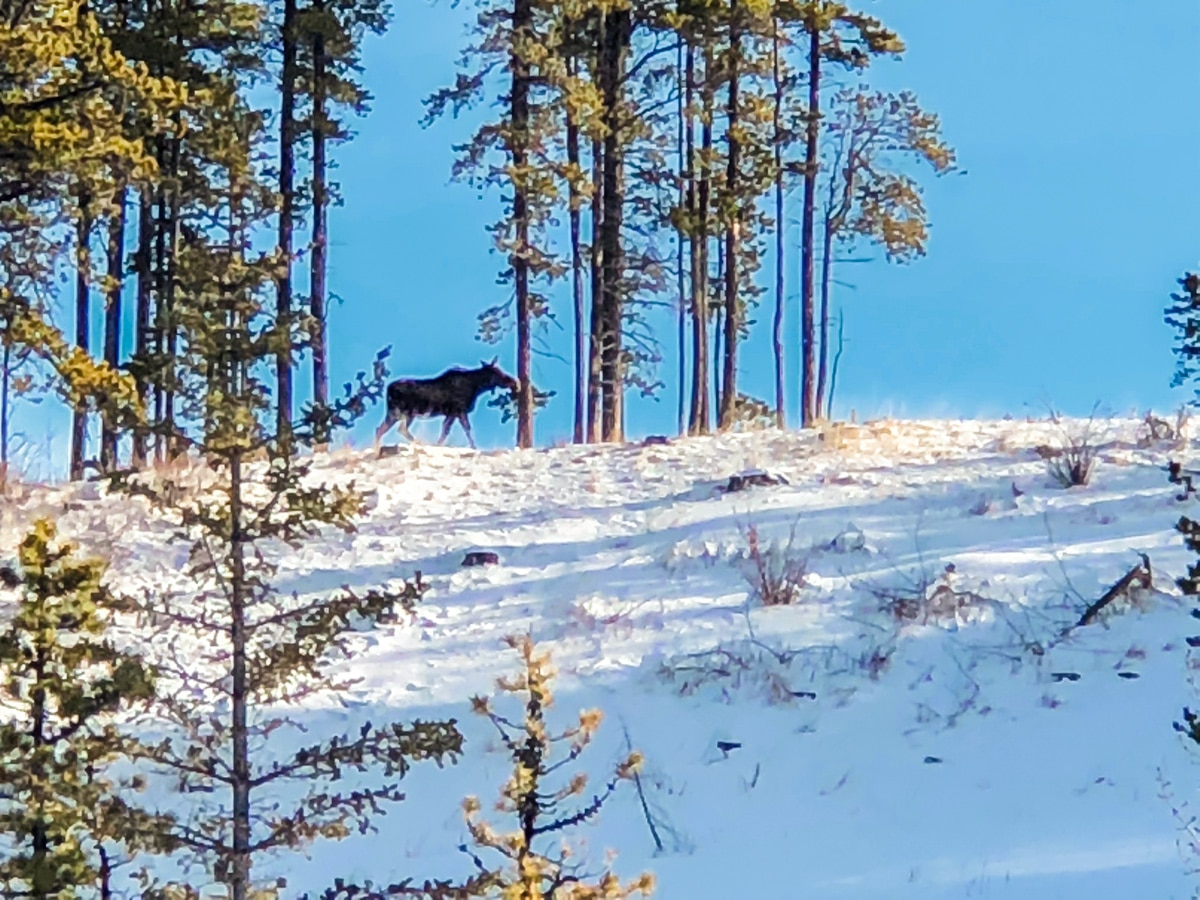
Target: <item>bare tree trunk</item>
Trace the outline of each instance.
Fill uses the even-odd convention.
[[[322,20],[313,35],[312,44],[313,61],[312,116],[312,158],[313,174],[312,245],[310,264],[310,314],[314,322],[311,346],[314,405],[321,406],[327,405],[329,383],[327,329],[326,285],[328,244],[327,225],[328,194],[327,183],[326,135],[327,129],[325,40]],[[324,0],[314,0],[313,7],[321,15],[325,9]]]
[[[115,202],[116,208],[109,221],[107,256],[107,273],[109,281],[105,313],[104,358],[107,364],[116,371],[119,365],[122,306],[122,297],[124,282],[124,248],[126,224],[127,188],[123,185],[116,191]],[[100,466],[104,472],[113,471],[117,467],[118,434],[110,422],[104,420],[102,429]]]
[[[723,334],[722,329],[724,306],[719,303],[714,303],[712,308],[713,318],[713,353],[712,380],[713,402],[719,407],[722,395],[722,380],[723,368],[715,362],[723,360],[722,339]],[[719,240],[715,242],[717,247],[717,265],[716,274],[717,284],[721,284],[725,276],[725,243]]]
[[[779,21],[777,16],[773,22],[773,47],[772,56],[774,85],[773,130],[774,141],[776,245],[775,250],[775,305],[773,323],[773,345],[775,369],[775,415],[777,428],[786,429],[786,408],[784,343],[783,339],[784,325],[785,281],[784,267],[785,253],[784,185],[781,114],[784,98],[784,86],[780,64],[780,44]]]
[[[714,102],[714,94],[712,82],[713,60],[710,32],[707,28],[704,37],[704,72],[701,90],[702,115],[701,122],[701,154],[698,163],[700,174],[696,187],[694,212],[696,232],[693,238],[692,279],[693,309],[693,347],[694,357],[693,380],[693,419],[690,430],[691,434],[706,434],[711,428],[709,393],[709,341],[708,336],[709,314],[708,280],[709,258],[709,223],[711,172],[708,162],[712,149],[712,117]]]
[[[292,310],[292,258],[295,193],[294,187],[295,115],[295,92],[297,76],[297,0],[283,0],[280,135],[278,248],[282,256],[280,273],[277,279],[277,312],[278,326],[290,335]],[[292,351],[289,339],[287,346],[278,351],[276,363],[277,375],[277,441],[290,453],[293,406]]]
[[[814,12],[808,20],[807,26],[810,32],[809,87],[809,104],[806,128],[806,147],[801,244],[801,339],[802,361],[801,385],[802,389],[801,427],[809,427],[817,417],[815,386],[814,269],[814,228],[815,200],[819,162],[818,153],[820,118],[820,87],[821,31]]]
[[[687,334],[687,306],[685,265],[686,251],[686,227],[677,227],[677,291],[678,295],[677,326],[678,367],[677,378],[678,404],[677,410],[678,432],[681,436],[686,433],[687,423],[686,419],[687,371],[686,346]],[[681,80],[685,77],[684,54],[684,41],[681,36],[677,50],[676,71],[679,82],[677,86],[677,139],[678,169],[680,177],[678,201],[680,211],[686,208],[689,178],[686,171],[690,161],[685,154],[685,88]]]
[[[80,208],[76,226],[76,327],[75,344],[86,353],[90,353],[89,321],[90,317],[90,260],[89,243],[93,225],[90,210],[90,198],[81,187],[79,198]],[[69,478],[73,481],[81,479],[84,471],[86,436],[88,418],[86,406],[78,404],[73,411],[70,453]]]
[[[3,483],[7,483],[8,474],[11,377],[11,364],[12,348],[11,341],[6,338],[3,347],[2,361],[0,359],[0,376],[2,376],[2,385],[0,385],[0,471]]]
[[[587,394],[587,354],[584,323],[585,311],[583,283],[583,265],[580,234],[581,226],[580,193],[576,179],[580,160],[580,138],[578,124],[568,107],[566,122],[567,159],[573,174],[568,184],[569,204],[569,226],[571,253],[572,291],[574,318],[574,423],[573,442],[579,444],[585,441]],[[567,58],[568,76],[575,77],[577,64],[573,55]]]
[[[177,353],[178,335],[176,304],[175,300],[181,224],[181,208],[179,178],[180,172],[181,140],[176,139],[172,141],[169,171],[173,180],[169,205],[170,226],[169,239],[169,255],[166,270],[166,287],[164,301],[166,312],[166,346],[167,384],[164,394],[164,414],[169,436],[166,449],[169,458],[173,459],[183,452],[183,446],[175,437],[175,361]],[[176,133],[182,132],[181,116],[177,113],[174,117]],[[177,41],[182,47],[183,37],[177,33]]]
[[[152,201],[149,191],[143,187],[139,193],[138,234],[138,248],[135,255],[135,267],[137,275],[135,310],[135,355],[144,360],[150,349],[151,283],[154,217]],[[131,451],[131,465],[136,468],[144,467],[148,458],[147,433],[145,428],[139,425],[134,429]],[[137,394],[145,407],[150,388],[147,377],[140,375],[137,379]]]
[[[114,893],[112,889],[113,866],[106,848],[102,843],[97,846],[97,851],[100,861],[98,869],[98,876],[100,896],[100,900],[112,900]]]
[[[163,369],[167,354],[166,337],[169,326],[168,320],[169,310],[166,303],[168,276],[168,254],[167,239],[169,224],[167,189],[160,183],[156,190],[156,209],[154,237],[154,353],[156,360],[154,371],[154,404],[153,423],[160,430],[167,420],[166,390]],[[165,457],[165,439],[162,431],[157,429],[154,440],[154,455],[156,462],[162,462]],[[157,157],[160,172],[169,171],[165,137],[158,140]]]
[[[602,250],[602,318],[604,330],[602,344],[602,441],[619,443],[624,440],[621,394],[623,390],[622,327],[624,258],[622,240],[624,188],[624,167],[622,89],[625,61],[631,35],[631,12],[627,9],[615,9],[604,17],[600,73],[600,85],[606,134],[604,138]]]
[[[242,461],[240,452],[234,452],[230,459],[230,594],[231,660],[232,828],[233,836],[229,875],[230,900],[248,900],[251,874],[251,829],[248,707],[249,699],[247,663],[248,647],[247,621],[248,589],[245,565],[245,542],[242,526]]]
[[[827,369],[827,352],[830,290],[832,267],[832,249],[833,237],[829,219],[827,216],[823,231],[823,242],[820,281],[820,306],[818,331],[819,335],[819,354],[815,406],[820,416],[824,403]]]
[[[699,433],[707,382],[707,373],[704,368],[707,356],[706,311],[697,287],[702,281],[698,268],[701,262],[698,235],[697,210],[698,203],[697,194],[695,139],[695,125],[692,107],[695,77],[695,51],[692,43],[687,43],[685,64],[685,108],[686,112],[685,139],[686,165],[682,168],[686,173],[686,208],[688,231],[692,327],[692,356],[691,393],[688,423],[688,435],[695,435]]]
[[[723,431],[732,428],[736,420],[737,398],[737,357],[740,317],[738,308],[740,220],[738,210],[738,171],[740,163],[740,144],[737,135],[740,120],[739,107],[740,56],[741,52],[740,11],[738,0],[730,0],[729,14],[730,36],[728,101],[727,106],[727,129],[728,149],[726,188],[731,201],[725,232],[725,277],[724,290],[725,342],[723,382],[719,410],[719,426]]]
[[[591,209],[591,306],[589,348],[587,412],[587,442],[596,443],[601,440],[601,400],[603,317],[603,252],[601,242],[603,215],[603,148],[599,139],[592,142],[593,190]]]
[[[840,359],[843,351],[844,341],[844,313],[838,317],[837,348],[832,362],[829,392],[826,409],[826,418],[831,420],[833,404],[834,392]]]
[[[514,172],[513,181],[513,216],[515,227],[516,247],[510,258],[513,269],[515,290],[517,353],[517,379],[519,383],[517,406],[517,446],[523,448],[533,447],[533,393],[530,381],[531,367],[529,272],[529,223],[528,196],[525,183],[529,141],[530,109],[529,97],[530,81],[529,66],[523,54],[517,50],[519,41],[530,36],[533,20],[531,0],[514,0],[512,22],[513,50],[510,57],[510,68],[512,73],[511,112],[512,125],[511,152]]]

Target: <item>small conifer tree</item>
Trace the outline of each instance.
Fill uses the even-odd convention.
[[[1178,366],[1171,386],[1179,386],[1200,377],[1200,275],[1188,273],[1178,282],[1183,291],[1171,296],[1172,304],[1166,309],[1165,321],[1180,331],[1179,342],[1175,348]],[[1183,594],[1192,597],[1200,595],[1200,522],[1183,514],[1176,524],[1176,529],[1183,537],[1185,546],[1199,558],[1188,566],[1187,573],[1176,582]],[[1181,486],[1183,490],[1176,498],[1181,502],[1196,495],[1195,473],[1184,472],[1182,464],[1172,460],[1168,468],[1170,482]],[[1174,729],[1196,744],[1200,746],[1200,715],[1186,706],[1183,711],[1183,722],[1174,722]],[[1200,619],[1200,607],[1192,610],[1192,617]],[[1193,406],[1200,404],[1200,392],[1192,402]]]
[[[587,774],[577,772],[556,788],[549,785],[553,776],[580,756],[594,736],[603,718],[599,709],[581,711],[576,725],[556,734],[550,731],[544,716],[555,700],[551,688],[554,674],[548,653],[539,652],[528,635],[505,640],[522,655],[522,672],[514,679],[498,679],[500,692],[524,696],[524,720],[518,723],[494,710],[491,701],[482,697],[472,698],[473,711],[492,721],[513,761],[513,773],[503,788],[497,810],[517,817],[516,830],[501,832],[480,818],[481,803],[475,796],[463,802],[468,828],[477,847],[498,853],[506,862],[498,871],[476,856],[477,867],[491,876],[492,895],[508,900],[623,900],[638,895],[651,896],[655,879],[648,872],[625,884],[607,866],[599,875],[587,876],[580,865],[570,861],[571,849],[564,841],[556,850],[540,845],[552,843],[554,836],[594,819],[622,781],[632,779],[642,764],[641,754],[634,752],[621,762],[603,788],[588,798]],[[569,746],[564,757],[551,762],[556,746]],[[574,799],[582,805],[572,809],[567,805]]]
[[[191,449],[200,487],[187,496],[149,473],[113,475],[114,485],[151,499],[178,525],[177,534],[190,548],[187,582],[178,593],[136,599],[165,684],[159,710],[174,728],[147,756],[189,799],[193,816],[172,831],[188,858],[234,900],[276,895],[278,887],[254,876],[256,862],[277,853],[367,830],[383,804],[404,799],[397,785],[414,760],[455,760],[463,741],[453,722],[365,723],[360,730],[293,748],[280,747],[282,736],[297,729],[297,705],[312,695],[349,686],[331,677],[330,666],[349,652],[352,634],[412,607],[425,591],[419,576],[394,590],[342,591],[330,597],[304,598],[275,591],[273,553],[298,550],[326,526],[352,533],[364,499],[353,486],[327,485],[312,477],[311,464],[293,454],[299,446],[327,442],[333,432],[351,424],[382,391],[386,370],[381,352],[370,379],[364,374],[333,403],[316,403],[281,430],[268,385],[274,361],[305,346],[307,323],[290,314],[271,316],[265,296],[275,280],[277,257],[253,250],[252,232],[271,215],[270,198],[252,174],[262,135],[256,132],[222,151],[221,231],[196,236],[180,252],[174,314],[180,346],[174,361],[175,416],[154,426],[171,447]],[[340,791],[334,784],[369,767],[382,776]],[[170,896],[195,897],[209,884],[173,885]]]
[[[147,703],[156,691],[153,674],[140,657],[116,648],[105,634],[110,597],[100,584],[105,567],[99,560],[77,558],[70,543],[55,544],[55,526],[48,520],[38,520],[19,546],[20,572],[5,571],[7,583],[19,586],[20,595],[15,612],[0,635],[0,704],[8,715],[0,727],[0,836],[0,887],[5,897],[56,898],[110,897],[113,868],[120,855],[131,857],[142,851],[167,852],[175,846],[169,835],[173,819],[139,809],[122,796],[121,788],[139,788],[138,781],[118,782],[110,772],[113,764],[139,752],[138,742],[118,729],[117,714]]]
[[[1177,387],[1200,378],[1200,274],[1190,271],[1177,281],[1182,291],[1171,295],[1172,304],[1165,309],[1164,321],[1178,332],[1178,342],[1174,349],[1177,360],[1177,368],[1170,386]]]

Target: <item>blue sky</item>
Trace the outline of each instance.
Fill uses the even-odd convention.
[[[925,180],[932,231],[928,257],[904,266],[875,261],[841,267],[834,303],[845,312],[847,342],[840,371],[835,415],[984,416],[1043,414],[1047,401],[1069,413],[1087,414],[1098,400],[1109,410],[1168,409],[1191,396],[1190,389],[1170,389],[1172,332],[1162,322],[1162,310],[1182,271],[1200,265],[1200,5],[1193,0],[1130,4],[1129,0],[890,0],[863,4],[899,32],[909,47],[901,62],[876,64],[869,80],[881,88],[914,90],[926,108],[939,114],[965,174]],[[366,50],[366,80],[376,99],[355,140],[336,152],[345,204],[331,212],[330,286],[345,302],[331,308],[332,372],[337,385],[369,365],[378,347],[392,344],[392,377],[429,375],[496,355],[512,371],[513,339],[491,348],[475,340],[477,313],[506,299],[485,226],[498,216],[498,198],[449,181],[453,144],[465,139],[477,117],[420,128],[421,100],[451,80],[470,4],[399,0],[393,28]],[[534,360],[534,381],[560,392],[535,425],[539,445],[570,438],[570,364],[557,358]],[[36,447],[50,448],[58,470],[65,459],[68,417],[55,403],[19,412],[16,425]],[[768,308],[740,358],[740,389],[768,399],[773,393]],[[657,402],[629,396],[628,434],[674,433],[677,399],[672,386]],[[798,228],[788,224],[789,412],[794,423],[798,400],[795,338]],[[481,403],[472,421],[480,446],[510,446],[516,429]],[[563,329],[550,334],[552,350],[570,357],[570,312],[562,306]],[[672,320],[662,321],[666,381],[676,367]],[[383,412],[374,410],[354,432],[355,443],[367,442]],[[417,435],[436,439],[437,423],[418,424]]]

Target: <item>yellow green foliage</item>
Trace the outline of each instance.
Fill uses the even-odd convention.
[[[840,91],[834,99],[833,113],[826,128],[834,155],[829,170],[830,201],[826,211],[828,232],[833,236],[848,241],[859,235],[883,246],[890,260],[905,261],[925,254],[928,237],[928,221],[920,184],[903,170],[912,162],[925,163],[938,175],[955,170],[956,152],[942,137],[939,117],[924,110],[912,92],[889,93],[860,88]]]
[[[78,898],[104,895],[102,853],[164,852],[174,845],[165,832],[168,819],[135,808],[122,798],[107,771],[113,763],[136,752],[137,744],[117,730],[114,716],[125,707],[150,700],[154,693],[153,675],[138,657],[118,650],[105,638],[107,595],[100,583],[105,569],[99,560],[77,558],[70,543],[55,544],[54,524],[41,519],[19,545],[19,572],[9,572],[8,581],[18,581],[21,595],[14,615],[0,636],[0,673],[4,706],[13,715],[0,726],[0,778],[6,786],[0,805],[0,882],[5,896]]]
[[[80,348],[68,343],[60,331],[35,311],[26,309],[15,314],[9,323],[5,339],[15,345],[26,348],[49,364],[57,376],[56,386],[62,398],[73,407],[93,408],[113,424],[128,423],[141,417],[143,406],[138,396],[135,382],[130,376],[115,370],[105,362],[92,357]]]
[[[468,828],[476,845],[494,851],[506,861],[501,869],[493,869],[477,859],[490,895],[505,900],[624,900],[635,895],[651,896],[655,880],[649,872],[625,883],[606,865],[599,874],[586,874],[581,863],[572,862],[573,851],[564,839],[556,849],[535,847],[543,836],[553,835],[595,818],[621,782],[633,778],[642,765],[642,756],[634,751],[618,766],[603,788],[588,799],[588,778],[583,772],[568,776],[565,783],[552,789],[548,776],[564,764],[579,757],[595,736],[603,717],[599,709],[582,710],[575,725],[557,734],[548,730],[544,712],[554,704],[551,686],[554,676],[548,653],[538,652],[530,636],[507,638],[507,643],[521,654],[523,669],[515,678],[500,678],[496,684],[501,693],[523,695],[525,714],[519,729],[509,718],[494,711],[489,700],[479,696],[472,700],[473,710],[493,722],[513,760],[513,772],[503,788],[495,810],[516,817],[516,828],[501,831],[480,818],[481,801],[471,796],[463,802]],[[551,762],[555,746],[569,745],[563,760]],[[566,810],[566,804],[573,799],[581,805],[573,812]]]
[[[167,79],[152,78],[144,64],[132,65],[115,50],[86,6],[64,0],[33,0],[17,17],[0,20],[0,145],[6,149],[0,171],[0,202],[25,196],[47,180],[67,176],[89,178],[100,164],[120,168],[127,177],[137,180],[152,178],[157,168],[142,142],[126,134],[126,116],[135,110],[158,130],[168,127],[167,115],[185,101],[184,87]]]

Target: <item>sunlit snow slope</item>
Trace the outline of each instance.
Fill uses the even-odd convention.
[[[583,706],[601,706],[606,720],[583,765],[599,779],[631,742],[646,755],[646,796],[664,848],[658,853],[635,790],[622,788],[596,824],[578,831],[592,860],[616,849],[621,874],[655,871],[664,900],[767,898],[966,898],[1153,900],[1191,897],[1190,856],[1178,843],[1200,772],[1171,726],[1192,694],[1185,637],[1200,630],[1173,584],[1190,559],[1172,525],[1197,502],[1179,502],[1163,467],[1192,453],[1170,442],[1140,442],[1136,419],[1098,425],[1099,464],[1090,485],[1065,491],[1050,480],[1035,445],[1059,443],[1061,428],[1044,422],[890,422],[827,433],[749,434],[610,448],[575,447],[494,453],[407,446],[390,458],[340,450],[317,464],[318,475],[367,489],[371,510],[354,535],[331,532],[279,560],[278,590],[306,594],[349,586],[365,588],[422,572],[432,587],[414,619],[364,633],[355,659],[338,672],[360,681],[338,699],[323,697],[296,713],[314,737],[364,720],[456,716],[468,738],[465,759],[447,770],[417,766],[405,781],[408,798],[377,823],[379,833],[316,846],[309,857],[280,857],[269,873],[287,875],[286,896],[323,888],[336,877],[384,882],[470,872],[460,802],[478,794],[488,809],[508,771],[492,735],[467,704],[518,662],[501,638],[528,630],[552,653],[560,672],[556,710],[565,725]],[[68,509],[60,528],[93,548],[111,540],[114,582],[128,591],[177,584],[185,549],[135,503],[86,485],[41,489],[5,511],[5,548],[35,513]],[[748,596],[745,553],[749,528],[807,562],[806,586],[793,606],[765,608]],[[1157,587],[1093,625],[1062,631],[1140,559],[1149,554]],[[959,613],[899,621],[879,607],[942,578],[965,601]],[[752,468],[782,475],[787,484],[725,494],[728,477]],[[461,568],[469,550],[495,550],[499,566]],[[718,740],[742,745],[723,754]]]

